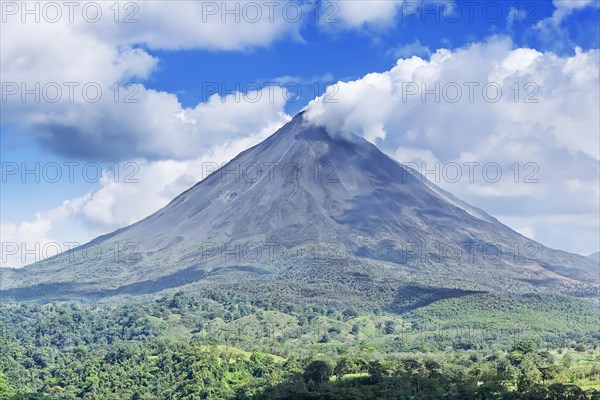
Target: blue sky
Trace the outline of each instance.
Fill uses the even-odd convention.
[[[551,1],[510,1],[486,2],[465,1],[457,3],[462,17],[458,17],[449,5],[432,3],[414,14],[396,17],[395,25],[383,28],[365,27],[358,29],[323,29],[319,24],[307,23],[301,29],[302,41],[290,39],[277,40],[272,45],[239,52],[206,50],[150,52],[161,60],[158,69],[146,83],[147,87],[176,93],[184,106],[193,106],[214,92],[213,81],[222,87],[221,94],[234,91],[237,83],[241,88],[250,83],[268,82],[278,77],[289,76],[307,79],[332,77],[328,80],[320,80],[321,85],[307,84],[302,86],[302,98],[289,103],[286,109],[293,113],[305,106],[317,90],[324,91],[325,85],[341,80],[357,79],[368,73],[388,70],[399,56],[398,50],[407,47],[405,55],[427,55],[418,51],[411,52],[410,45],[416,43],[431,50],[442,48],[457,48],[472,42],[478,42],[493,34],[509,35],[518,47],[527,47],[564,54],[575,53],[572,45],[545,40],[544,35],[535,31],[535,24],[551,17],[556,8]],[[586,50],[598,48],[600,39],[598,8],[584,8],[576,11],[561,24],[570,42]],[[519,9],[524,15],[512,16],[511,9]],[[414,2],[409,2],[399,11],[411,9]]]
[[[41,9],[39,23],[23,13],[19,2],[2,1],[1,63],[3,84],[1,150],[3,173],[1,200],[2,241],[28,244],[72,241],[82,242],[137,220],[165,205],[172,197],[203,177],[203,162],[224,162],[259,141],[324,92],[327,85],[339,86],[339,105],[313,104],[317,121],[331,129],[351,130],[366,137],[399,161],[434,164],[475,160],[500,164],[506,177],[516,162],[521,173],[519,182],[436,182],[446,189],[493,214],[514,229],[549,246],[585,254],[598,250],[598,108],[599,2],[593,0],[553,1],[342,1],[294,2],[293,10],[302,8],[302,19],[293,22],[280,16],[285,2],[277,3],[273,21],[247,22],[245,14],[228,15],[223,23],[219,2],[143,2],[122,2],[118,23],[108,8],[97,23],[91,23],[76,12],[73,24],[67,20],[64,8],[59,23],[51,23]],[[501,107],[478,100],[446,115],[447,107],[422,102],[405,107],[383,81],[391,77],[418,76],[425,71],[425,78],[446,82],[485,81],[502,74],[506,94],[512,82],[539,84],[539,106]],[[9,92],[22,84],[33,87],[37,84],[76,82],[80,87],[92,81],[104,90],[102,99],[94,104],[77,96],[72,103],[63,96],[55,103]],[[52,183],[45,175],[37,183],[31,174],[21,178],[20,167],[37,168],[50,170],[57,162],[64,177]],[[234,100],[237,88],[253,90],[276,84],[272,101],[264,91],[259,101]],[[541,183],[528,186],[521,181],[528,162],[538,166]],[[133,104],[122,102],[131,82],[141,85]],[[97,165],[104,169],[104,179],[86,179],[82,169],[94,172]],[[75,162],[73,182],[66,178],[66,162]],[[115,103],[111,86],[118,81],[121,98]],[[138,183],[123,182],[123,175],[133,171]],[[130,11],[137,22],[125,25],[121,19]],[[118,180],[110,169],[115,165],[122,169]],[[447,128],[445,139],[431,139]],[[494,149],[501,137],[507,144]],[[21,265],[13,259],[3,265]],[[283,96],[281,86],[292,90]],[[315,22],[315,6],[321,13]],[[257,2],[264,14],[268,8]]]

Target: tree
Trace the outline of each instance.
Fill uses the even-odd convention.
[[[424,364],[425,368],[427,371],[430,377],[439,377],[441,374],[442,365],[436,361],[434,360],[426,360]]]
[[[510,385],[514,384],[516,377],[517,379],[518,372],[517,368],[510,363],[506,358],[503,358],[498,361],[496,369],[497,373],[497,378],[503,383]]]
[[[332,327],[328,329],[328,333],[330,333],[339,334],[341,331],[339,327],[333,326],[335,327]]]
[[[353,324],[351,331],[351,334],[356,336],[357,335],[359,334],[360,330],[360,328],[358,324]]]
[[[565,367],[569,368],[573,363],[573,359],[572,355],[568,352],[566,353],[565,353],[562,359],[562,363]]]
[[[178,309],[182,307],[184,303],[185,299],[185,293],[181,291],[180,291],[175,294],[170,302],[169,307],[171,309]]]
[[[3,373],[0,370],[0,400],[6,400],[10,399],[13,395],[12,391],[9,388]]]
[[[345,374],[349,373],[351,366],[351,361],[347,358],[341,358],[337,363],[333,371],[336,377],[337,381],[340,381]]]
[[[356,310],[352,308],[350,308],[345,310],[344,309],[343,316],[345,319],[346,320],[358,316],[358,314]]]
[[[418,373],[419,372],[421,368],[421,363],[417,360],[412,358],[402,359],[401,364],[402,370],[407,373],[410,374]]]
[[[550,364],[542,367],[538,367],[539,371],[540,371],[542,380],[544,383],[548,381],[550,381],[555,378],[559,371],[559,369],[557,365],[553,364]]]
[[[377,383],[382,382],[386,372],[384,367],[380,361],[374,361],[370,363],[369,362],[368,371],[371,381]]]
[[[385,321],[384,329],[384,333],[388,335],[393,334],[395,331],[395,325],[393,321],[389,320]]]
[[[536,342],[531,339],[526,339],[518,342],[514,344],[511,350],[511,351],[516,352],[514,351],[524,354],[528,354],[536,351],[538,347],[536,343]]]
[[[551,399],[567,399],[582,400],[586,399],[585,393],[582,389],[577,386],[573,385],[565,385],[558,383],[556,383],[549,386],[548,389]]]
[[[585,345],[582,343],[578,343],[574,348],[575,351],[580,352],[584,352],[586,349]]]
[[[320,360],[316,360],[311,362],[306,368],[303,374],[303,378],[307,381],[311,381],[316,383],[321,384],[329,380],[333,373],[333,368],[330,364],[325,361]]]
[[[319,343],[326,343],[330,342],[331,339],[329,334],[327,333],[325,333],[321,338],[319,341]]]
[[[520,364],[521,373],[518,379],[518,389],[523,392],[529,389],[542,380],[542,375],[532,360],[527,358]]]

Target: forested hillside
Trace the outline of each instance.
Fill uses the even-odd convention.
[[[403,314],[382,310],[366,311],[350,308],[340,311],[320,306],[262,302],[219,292],[206,292],[202,297],[181,293],[157,300],[121,305],[94,305],[69,302],[43,305],[31,304],[6,304],[1,307],[0,399],[46,398],[51,399],[350,399],[599,399],[600,357],[597,346],[596,311],[585,302],[559,297],[550,302],[534,298],[506,299],[480,297],[468,307],[458,299],[446,300]]]

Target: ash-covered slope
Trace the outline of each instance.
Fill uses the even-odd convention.
[[[551,290],[586,292],[598,279],[598,265],[585,257],[546,248],[518,234],[482,211],[466,204],[390,158],[362,138],[331,137],[323,128],[308,125],[301,114],[262,143],[242,153],[225,166],[173,200],[170,204],[142,221],[96,239],[72,252],[14,271],[3,270],[0,296],[20,298],[154,293],[171,288],[219,287],[254,292],[278,290],[297,286],[319,288],[319,296],[357,295],[379,286],[443,288],[452,290],[529,292]],[[309,289],[293,295],[311,297]]]

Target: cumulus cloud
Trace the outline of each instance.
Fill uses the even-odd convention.
[[[552,18],[551,18],[555,24],[559,24],[575,10],[584,8],[589,6],[598,5],[594,0],[553,0],[552,2],[556,9],[553,13]]]
[[[593,50],[586,52],[579,50],[573,57],[560,57],[552,53],[541,53],[532,49],[513,49],[509,37],[495,37],[484,43],[476,43],[452,52],[441,48],[427,60],[416,57],[400,59],[392,69],[383,73],[371,73],[356,81],[340,82],[328,89],[328,96],[337,98],[338,102],[324,101],[326,95],[308,106],[307,117],[332,131],[357,132],[365,136],[386,139],[389,131],[394,133],[383,143],[422,143],[444,159],[456,158],[462,150],[476,146],[489,146],[490,133],[495,131],[499,134],[508,130],[518,139],[539,138],[543,129],[556,146],[587,154],[595,159],[599,158],[596,114],[599,59],[600,52]],[[529,128],[519,132],[506,128],[509,124]],[[435,123],[423,118],[435,118]]]
[[[397,59],[400,58],[408,58],[414,56],[425,57],[430,55],[431,51],[429,47],[422,44],[417,38],[416,40],[411,43],[407,44],[391,49],[388,53]]]
[[[0,234],[2,238],[0,267],[17,267],[32,263],[56,255],[73,247],[73,237],[64,237],[62,241],[57,241],[51,231],[58,226],[63,224],[66,218],[81,210],[86,201],[90,200],[90,194],[71,200],[67,200],[57,207],[43,212],[38,212],[33,220],[16,223],[4,220],[0,221]]]
[[[326,4],[326,11],[330,11],[332,17],[331,20],[337,22],[345,28],[384,28],[395,24],[397,14],[404,1],[402,0],[379,0],[357,1],[350,1],[338,0]],[[327,23],[327,21],[322,22]]]
[[[5,107],[5,120],[36,134],[40,142],[55,153],[71,158],[83,158],[95,160],[121,160],[137,157],[153,159],[187,159],[198,156],[215,145],[230,142],[244,137],[281,118],[287,95],[284,89],[274,86],[246,93],[233,93],[223,97],[215,94],[204,103],[188,108],[182,106],[175,95],[144,88],[141,84],[135,91],[135,103],[117,103],[112,100],[113,93],[92,104],[84,101],[27,108],[19,105]]]
[[[265,9],[249,10],[245,2],[193,2],[185,1],[165,2],[143,1],[114,3],[82,2],[71,11],[57,2],[62,18],[53,23],[57,11],[37,2],[26,7],[34,13],[23,14],[24,3],[11,3],[10,7],[3,5],[0,67],[2,71],[2,123],[16,126],[20,131],[32,134],[45,146],[56,154],[71,158],[102,160],[120,160],[138,157],[153,159],[188,159],[198,156],[209,147],[241,138],[278,119],[288,96],[283,89],[273,86],[227,97],[212,96],[208,101],[189,108],[183,107],[175,94],[153,90],[141,83],[127,85],[131,82],[148,80],[159,61],[145,49],[171,49],[194,48],[229,50],[244,50],[267,45],[287,34],[295,35],[303,21],[291,19],[292,7],[284,14],[285,3]],[[96,15],[103,16],[96,23],[88,22]],[[98,13],[93,10],[99,3],[102,7]],[[86,4],[94,5],[84,14]]]
[[[309,4],[295,1],[267,2],[255,2],[185,1],[181,0],[161,1],[142,0],[134,2],[125,1],[107,2],[84,1],[69,5],[61,2],[54,3],[50,6],[40,3],[28,5],[11,2],[2,6],[3,22],[5,29],[13,29],[16,25],[37,26],[41,29],[48,29],[48,25],[67,28],[75,36],[91,35],[103,42],[115,45],[142,45],[151,49],[183,49],[246,50],[256,47],[268,46],[275,41],[287,36],[300,39],[299,30],[310,16],[311,8]]]
[[[206,1],[176,1],[144,1],[140,3],[139,12],[136,17],[140,22],[133,24],[119,24],[118,39],[133,43],[142,43],[153,49],[188,49],[199,48],[217,50],[245,50],[250,48],[266,46],[286,36],[301,41],[299,30],[310,14],[309,5],[293,1],[271,2],[256,2],[234,1],[228,2]],[[102,29],[101,33],[110,34],[110,30]]]
[[[484,43],[476,43],[451,51],[440,48],[427,59],[416,57],[399,59],[393,68],[383,73],[372,73],[352,82],[339,82],[321,98],[307,106],[306,118],[326,128],[333,135],[356,133],[375,143],[399,161],[409,163],[447,190],[495,215],[519,219],[515,227],[530,226],[526,218],[539,218],[532,228],[539,240],[555,247],[562,247],[564,237],[550,228],[552,216],[571,215],[575,227],[593,215],[598,220],[600,129],[597,113],[599,106],[599,50],[578,50],[571,57],[525,48],[514,48],[509,37],[494,37]],[[583,252],[594,250],[599,240],[598,233],[579,230],[578,241],[570,250]],[[334,95],[338,102],[324,101],[325,97]]]

